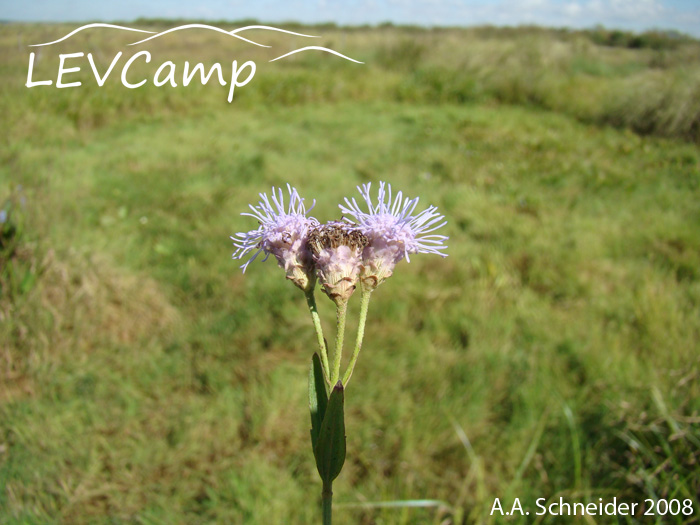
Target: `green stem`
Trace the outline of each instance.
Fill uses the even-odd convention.
[[[349,364],[342,381],[344,386],[346,387],[354,370],[354,368],[360,352],[364,335],[365,325],[367,316],[370,297],[372,292],[362,290],[360,316],[355,347]]]
[[[318,312],[313,289],[306,292],[307,303],[309,308],[316,333],[321,356],[321,361],[325,379],[330,385],[330,372],[328,354],[323,333],[320,317]]]
[[[333,387],[338,381],[340,377],[340,369],[346,320],[347,306],[347,301],[344,301],[337,305],[337,324],[334,359],[333,368],[331,376],[331,387]]]
[[[323,515],[323,525],[331,525],[332,521],[332,483],[328,483],[327,485],[324,483],[322,495]]]

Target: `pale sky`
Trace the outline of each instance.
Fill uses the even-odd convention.
[[[399,24],[471,26],[484,24],[501,25],[533,24],[558,27],[586,28],[600,24],[606,27],[638,31],[650,29],[675,29],[700,38],[700,0],[391,0],[244,0],[155,0],[148,2],[141,0],[123,0],[116,2],[88,0],[72,0],[60,2],[55,0],[0,0],[0,20],[21,21],[43,21],[98,22],[131,21],[140,17],[163,18],[193,18],[209,20],[237,20],[255,18],[262,22],[298,21],[311,23],[330,22],[341,24],[375,24],[388,21]]]

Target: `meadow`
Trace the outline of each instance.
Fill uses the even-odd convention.
[[[320,486],[308,441],[307,370],[316,341],[303,297],[271,259],[240,273],[229,236],[256,226],[240,214],[266,190],[290,182],[315,206],[313,215],[324,221],[339,217],[337,205],[361,183],[384,181],[439,208],[448,220],[449,258],[416,254],[373,294],[362,356],[346,394],[348,460],[334,486],[337,524],[562,523],[556,516],[490,516],[496,496],[509,508],[516,497],[535,514],[535,499],[581,501],[693,500],[693,515],[620,517],[599,523],[699,523],[700,506],[700,42],[676,35],[518,28],[306,27],[285,23],[285,28],[322,36],[317,42],[365,63],[361,66],[323,53],[306,53],[268,64],[267,59],[310,42],[300,37],[252,31],[245,35],[273,45],[271,51],[198,29],[163,37],[146,46],[154,60],[133,65],[134,78],[152,78],[159,63],[257,61],[256,77],[227,103],[228,89],[216,83],[125,89],[118,70],[99,88],[84,57],[77,88],[25,87],[30,44],[54,41],[76,25],[6,24],[0,27],[0,105],[4,131],[0,145],[0,515],[1,524],[90,523],[320,523]],[[35,78],[56,80],[58,53],[92,52],[102,72],[132,37],[96,28],[38,52]],[[330,332],[334,321],[331,301],[318,296],[323,324]],[[144,19],[130,25],[161,30],[180,23]],[[359,306],[351,302],[350,337]]]

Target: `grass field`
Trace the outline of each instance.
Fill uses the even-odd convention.
[[[689,39],[619,40],[608,35],[525,29],[305,28],[323,44],[366,63],[360,66],[328,55],[311,53],[269,64],[269,54],[200,30],[152,42],[153,61],[133,71],[149,79],[162,62],[257,60],[257,76],[228,102],[220,85],[126,89],[118,82],[118,71],[99,89],[84,58],[80,88],[25,87],[29,44],[50,41],[76,28],[68,25],[7,25],[0,27],[0,102],[4,132],[0,150],[0,203],[6,212],[0,242],[0,523],[320,523],[320,486],[308,442],[307,369],[316,342],[303,297],[271,260],[240,273],[229,236],[254,226],[240,214],[261,192],[290,181],[308,200],[317,199],[314,215],[323,221],[338,217],[337,204],[363,182],[384,180],[440,210],[448,218],[449,258],[415,255],[373,296],[364,349],[347,393],[348,461],[334,486],[337,524],[532,523],[532,517],[489,517],[496,496],[508,511],[515,496],[534,512],[534,499],[581,501],[619,500],[644,504],[644,498],[693,499],[694,515],[619,518],[620,523],[698,523],[700,484],[700,43]],[[120,35],[95,29],[41,52],[35,78],[55,78],[58,53],[93,52],[103,70],[124,43]],[[421,499],[443,502],[426,508],[382,508],[370,503]],[[333,326],[332,303],[318,297],[326,329]],[[255,35],[287,52],[289,36]],[[358,310],[351,302],[351,336]],[[543,515],[541,523],[561,523]]]

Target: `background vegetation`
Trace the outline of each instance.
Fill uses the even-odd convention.
[[[191,30],[144,44],[154,57],[132,72],[150,80],[142,89],[126,90],[118,80],[133,38],[104,29],[85,32],[50,48],[27,48],[65,35],[74,25],[9,25],[0,27],[0,103],[4,132],[0,149],[0,523],[311,523],[319,520],[320,489],[309,447],[305,381],[315,339],[301,293],[288,283],[273,262],[252,265],[244,277],[231,257],[230,234],[255,226],[238,214],[270,186],[290,182],[317,204],[314,215],[323,220],[338,217],[337,203],[362,182],[385,180],[441,210],[448,217],[449,259],[417,255],[374,294],[364,351],[347,394],[348,462],[336,484],[337,522],[371,524],[529,522],[533,519],[488,517],[495,497],[509,504],[515,496],[534,512],[534,499],[582,501],[694,498],[695,515],[659,518],[663,522],[698,523],[700,443],[700,315],[700,43],[677,35],[486,28],[456,29],[303,27],[322,44],[366,63],[360,66],[323,53],[307,53],[269,64],[268,59],[310,43],[304,38],[251,31],[247,36],[274,46],[268,51],[210,32]],[[222,86],[153,87],[153,73],[165,60],[230,64],[255,59],[257,76],[228,103]],[[84,57],[78,88],[25,87],[29,51],[39,49],[34,80],[56,79],[59,53],[92,52],[102,73],[119,50],[125,53],[104,87],[97,87]],[[385,508],[372,503],[415,499],[440,501],[424,508]],[[331,329],[333,305],[323,301],[324,323]],[[169,28],[176,23],[149,20],[137,27]],[[628,523],[651,522],[638,515]]]

